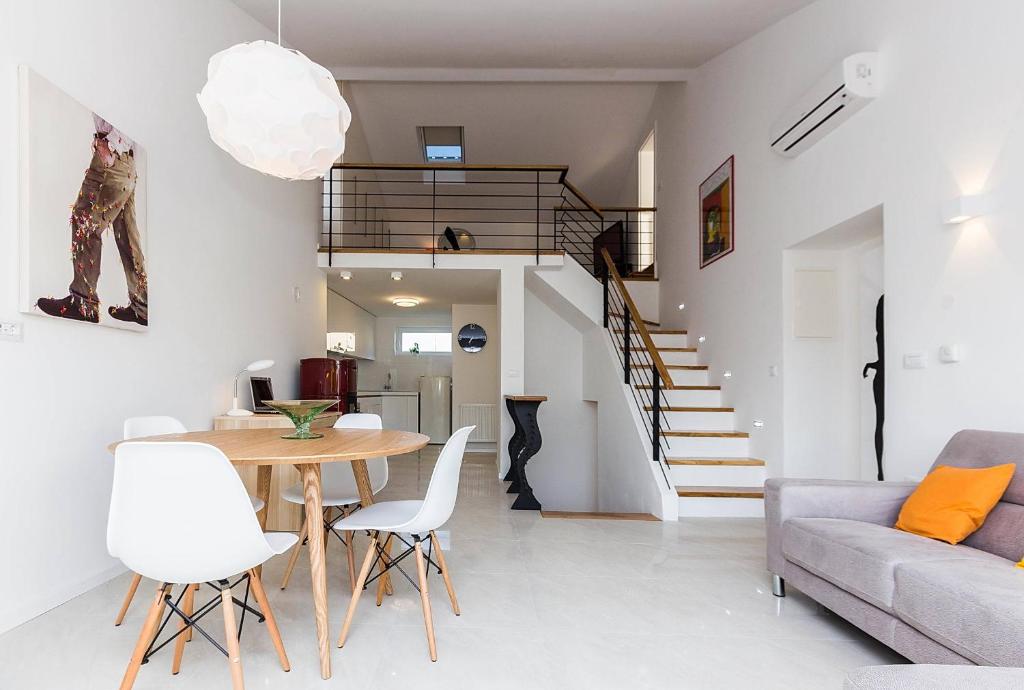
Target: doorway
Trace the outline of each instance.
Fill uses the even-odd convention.
[[[879,361],[876,340],[876,311],[884,290],[883,207],[877,205],[786,249],[783,258],[785,472],[786,476],[840,479],[876,479],[878,472],[875,448],[876,414],[874,379],[880,373],[871,367],[865,374],[865,364]]]

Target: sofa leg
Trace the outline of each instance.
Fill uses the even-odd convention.
[[[772,574],[772,594],[777,597],[785,597],[785,582],[783,578],[776,574]]]

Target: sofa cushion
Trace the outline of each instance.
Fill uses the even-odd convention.
[[[901,563],[896,567],[893,608],[896,615],[923,633],[980,665],[1009,666],[1024,666],[1024,571],[1005,559],[959,559]]]
[[[962,545],[954,546],[876,524],[834,518],[791,518],[784,523],[782,549],[787,559],[874,605],[892,613],[895,568],[899,563],[956,559],[996,561],[1003,562],[1001,558]]]

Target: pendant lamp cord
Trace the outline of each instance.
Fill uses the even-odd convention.
[[[281,20],[282,12],[281,8],[282,4],[282,0],[278,0],[278,9],[277,24],[278,44],[280,47],[281,43]]]

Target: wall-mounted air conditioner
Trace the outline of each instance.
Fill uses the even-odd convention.
[[[782,115],[771,129],[771,149],[784,156],[793,157],[806,150],[873,100],[879,94],[878,54],[873,52],[862,52],[847,57],[820,79],[817,84]]]

